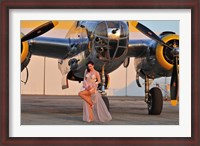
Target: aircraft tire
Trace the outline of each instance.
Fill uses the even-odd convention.
[[[109,112],[110,109],[109,108],[109,102],[108,97],[104,96],[102,96],[102,98]]]
[[[162,111],[163,105],[163,98],[161,90],[157,87],[152,88],[149,92],[149,98],[148,109],[149,115],[160,115]]]

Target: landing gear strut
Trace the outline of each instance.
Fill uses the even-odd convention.
[[[148,109],[148,113],[151,115],[160,115],[162,111],[163,103],[163,98],[161,90],[157,87],[153,87],[150,91],[149,88],[149,79],[146,75],[145,78],[145,102],[147,103]]]
[[[101,72],[102,76],[102,82],[101,91],[102,99],[103,99],[106,106],[109,111],[109,101],[107,95],[106,97],[105,86],[105,72],[104,71],[105,63],[102,68],[102,74]]]
[[[106,95],[105,88],[105,72],[104,71],[105,63],[102,67],[102,80],[101,93],[102,95]]]

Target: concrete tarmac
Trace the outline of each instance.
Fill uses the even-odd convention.
[[[112,121],[105,123],[95,122],[89,123],[82,121],[82,113],[83,101],[80,97],[76,96],[50,96],[28,95],[21,95],[21,124],[24,125],[179,125],[179,105],[174,107],[170,105],[170,101],[163,101],[163,110],[161,115],[148,115],[147,105],[144,101],[144,97],[126,97],[112,96],[108,97],[110,104],[110,112],[112,116]]]

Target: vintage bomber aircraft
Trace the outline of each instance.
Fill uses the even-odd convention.
[[[130,57],[135,57],[135,68],[137,73],[136,78],[137,84],[140,88],[139,77],[142,77],[145,81],[145,101],[147,104],[149,114],[154,115],[159,115],[162,111],[163,103],[163,99],[161,91],[157,86],[149,90],[150,80],[161,77],[167,77],[171,76],[170,92],[172,105],[176,105],[178,98],[178,91],[179,55],[179,36],[173,32],[169,31],[163,32],[158,36],[147,27],[136,21],[130,21],[130,24],[126,21],[76,21],[67,34],[65,38],[59,38],[37,37],[48,31],[57,25],[59,21],[50,21],[32,30],[26,35],[21,34],[21,72],[28,64],[32,55],[36,55],[50,57],[59,59],[58,63],[61,73],[66,75],[65,78],[71,80],[81,82],[83,79],[84,72],[86,68],[86,61],[92,60],[95,64],[95,69],[99,71],[102,79],[101,81],[100,88],[102,95],[105,95],[105,86],[106,88],[109,80],[107,75],[118,68],[123,63],[125,68],[129,66]],[[151,39],[141,40],[129,40],[129,25],[133,25],[136,28]],[[109,106],[108,100],[106,96],[103,96],[105,103]],[[67,66],[62,62],[68,62]]]

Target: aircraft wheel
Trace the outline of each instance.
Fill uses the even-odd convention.
[[[108,97],[104,96],[102,96],[102,98],[109,112],[109,102]]]
[[[160,89],[156,87],[152,88],[149,92],[148,108],[148,111],[150,115],[160,115],[162,111],[163,103],[163,98],[162,93]]]

